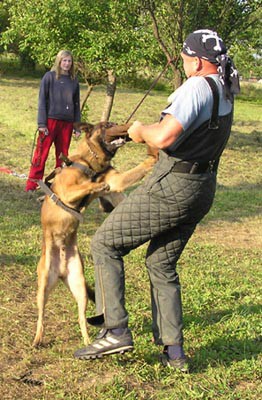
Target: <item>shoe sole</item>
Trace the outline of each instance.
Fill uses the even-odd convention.
[[[110,350],[102,352],[97,354],[89,355],[75,356],[76,358],[86,360],[90,360],[99,359],[106,355],[117,354],[123,354],[134,350],[134,347],[132,346],[126,346],[124,347]]]

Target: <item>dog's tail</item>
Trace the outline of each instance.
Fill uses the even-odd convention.
[[[86,282],[86,287],[88,298],[89,299],[93,302],[95,302],[95,291],[91,288],[89,287],[87,283]]]

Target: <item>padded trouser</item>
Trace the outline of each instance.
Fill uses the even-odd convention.
[[[178,174],[169,172],[154,180],[154,175],[135,190],[114,209],[97,231],[91,243],[92,253],[95,266],[96,301],[97,315],[103,314],[106,328],[126,327],[128,323],[128,316],[125,306],[125,282],[123,256],[127,254],[133,249],[150,240],[146,258],[146,263],[150,279],[154,338],[157,344],[171,345],[183,343],[182,326],[182,310],[179,277],[176,271],[176,264],[196,225],[209,210],[212,204],[215,192],[216,178],[213,174],[192,175],[186,174]]]

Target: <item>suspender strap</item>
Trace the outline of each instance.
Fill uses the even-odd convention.
[[[219,94],[217,85],[214,80],[210,77],[205,77],[205,79],[209,85],[211,89],[213,96],[213,106],[211,118],[209,122],[209,129],[218,129],[219,125],[218,117],[219,99]]]

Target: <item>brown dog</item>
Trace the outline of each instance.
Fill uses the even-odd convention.
[[[115,125],[107,123],[101,123],[96,126],[86,124],[80,128],[86,131],[85,137],[80,141],[75,154],[70,157],[66,162],[71,165],[56,170],[50,193],[48,187],[41,211],[41,220],[43,232],[42,253],[37,267],[38,281],[38,291],[37,296],[38,314],[37,329],[33,344],[38,347],[42,342],[44,331],[43,319],[45,306],[50,293],[60,278],[70,290],[77,302],[80,328],[85,344],[90,343],[87,331],[86,312],[88,297],[94,301],[94,292],[86,285],[83,268],[83,262],[77,244],[77,231],[81,214],[94,198],[101,196],[101,205],[105,211],[111,211],[123,198],[123,191],[143,178],[149,172],[156,160],[156,155],[149,151],[149,156],[141,164],[123,173],[119,173],[111,166],[110,162],[117,149],[123,145],[128,136],[127,131],[130,125]]]

